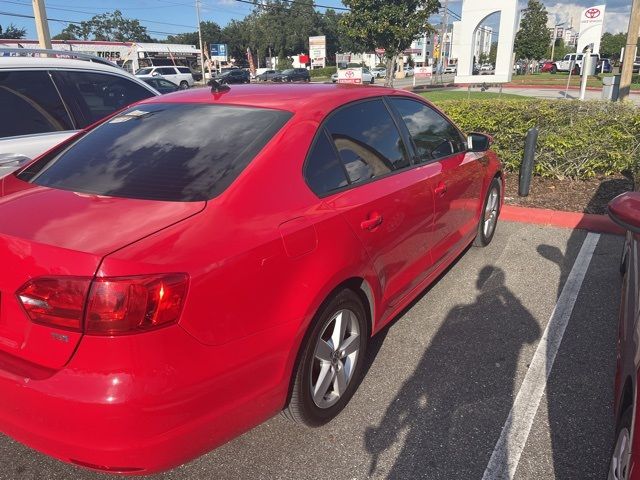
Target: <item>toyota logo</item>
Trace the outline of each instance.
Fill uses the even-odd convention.
[[[599,9],[595,8],[590,8],[585,11],[585,16],[590,19],[594,19],[600,16],[601,12]]]

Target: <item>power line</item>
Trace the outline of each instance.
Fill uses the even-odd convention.
[[[55,7],[47,5],[48,9],[78,13],[86,15],[101,15],[104,14],[99,12],[83,11],[66,8],[59,7]],[[149,23],[153,23],[163,25],[180,27],[191,28],[196,28],[195,26],[191,25],[178,24],[165,22],[155,21],[143,19],[135,19],[141,22]],[[24,6],[31,6],[31,4],[19,2],[14,0],[0,0],[4,3],[6,3]]]
[[[307,6],[311,6],[315,8],[320,8],[336,10],[347,11],[352,11],[348,8],[344,7],[338,7],[323,5],[315,3],[305,3],[294,0],[280,0],[285,3],[291,4],[295,3],[297,5]],[[254,7],[268,8],[272,6],[277,6],[276,4],[262,3],[257,1],[245,0],[234,0],[237,2],[249,4],[256,6]]]
[[[35,17],[33,15],[21,14],[13,12],[0,11],[0,15],[12,17],[25,18],[34,19]],[[68,24],[75,24],[79,25],[83,22],[77,21],[59,19],[48,17],[47,20],[57,22]],[[161,31],[151,30],[147,29],[147,32],[156,34],[165,35],[178,35],[178,33],[167,32]]]

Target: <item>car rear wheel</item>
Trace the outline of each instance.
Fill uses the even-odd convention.
[[[557,67],[554,63],[554,65],[552,65],[551,70],[551,74],[556,74],[557,72]]]
[[[189,86],[188,82],[183,80],[184,81],[181,81],[179,85],[180,89],[188,89],[189,87]]]
[[[489,245],[495,232],[500,211],[500,200],[501,184],[498,178],[494,178],[490,185],[484,202],[478,229],[477,235],[474,241],[474,246],[483,247]]]
[[[622,416],[617,429],[617,436],[610,463],[608,476],[608,480],[628,480],[630,472],[630,462],[632,450],[631,437],[631,426],[633,411],[632,405],[625,410]]]
[[[346,405],[356,390],[362,375],[367,344],[368,332],[364,308],[357,294],[351,290],[345,288],[325,303],[317,315],[305,343],[296,369],[290,401],[283,413],[288,419],[310,426],[318,426],[326,423],[335,417]]]
[[[371,81],[370,79],[370,83],[372,86],[375,82],[375,77],[372,76]]]

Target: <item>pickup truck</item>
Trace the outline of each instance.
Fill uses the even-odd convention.
[[[568,72],[572,69],[572,74],[580,75],[582,71],[584,58],[584,54],[580,53],[581,54],[572,53],[574,54],[567,54],[562,60],[554,62],[551,68],[551,73],[555,74],[558,72]],[[593,61],[597,63],[599,60],[599,55],[593,54]]]

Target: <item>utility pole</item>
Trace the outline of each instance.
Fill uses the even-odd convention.
[[[40,48],[47,49],[52,49],[51,39],[48,24],[44,0],[32,0],[37,33]]]
[[[202,39],[201,23],[200,10],[200,0],[196,0],[195,4],[196,8],[196,12],[198,25],[199,47],[200,53],[201,71],[202,75],[202,81],[206,84],[205,74],[204,57],[203,51],[204,47]]]
[[[444,0],[444,9],[442,21],[441,35],[439,41],[439,55],[437,73],[442,74],[444,67],[443,63],[444,49],[444,43],[447,29],[448,17],[448,6],[449,0]]]
[[[632,8],[629,22],[629,26],[623,61],[623,66],[621,74],[620,92],[619,99],[621,102],[629,95],[635,58],[639,32],[640,28],[640,0],[633,0]]]

